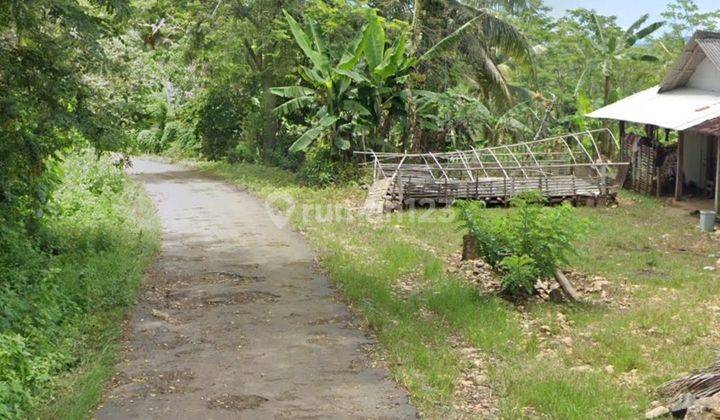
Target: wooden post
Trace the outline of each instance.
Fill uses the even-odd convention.
[[[626,131],[625,121],[619,121],[619,129],[620,145],[620,149],[618,152],[618,157],[619,155],[621,161],[625,161],[626,157],[624,153],[625,148],[624,147],[623,148],[625,139]]]
[[[680,131],[679,133],[677,149],[677,163],[676,174],[675,197],[675,201],[680,201],[683,195],[684,173],[684,147],[685,135],[684,131]]]
[[[504,178],[503,179],[503,199],[506,205],[507,201],[507,182],[508,178],[506,177]]]
[[[718,213],[720,215],[720,135],[716,139],[716,156],[717,154],[716,161],[716,169],[715,190],[715,204],[716,218]]]
[[[447,205],[448,201],[448,179],[447,175],[445,175],[444,188],[444,194],[445,200],[444,204]]]
[[[401,208],[401,211],[404,201],[404,189],[402,180],[402,176],[398,176],[395,181],[399,183],[399,197],[398,197]]]

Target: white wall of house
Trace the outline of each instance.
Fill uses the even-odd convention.
[[[720,92],[720,69],[719,71],[707,57],[700,64],[686,84],[686,87],[705,90],[708,90],[716,92]]]

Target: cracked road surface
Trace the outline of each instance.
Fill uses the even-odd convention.
[[[131,175],[145,186],[156,205],[163,228],[161,253],[142,290],[129,322],[127,344],[103,403],[94,416],[100,419],[156,418],[161,419],[314,418],[416,418],[417,412],[408,401],[407,393],[390,380],[386,368],[374,366],[368,354],[376,343],[352,324],[353,318],[344,305],[336,300],[330,281],[315,270],[313,253],[303,237],[286,227],[275,226],[263,202],[228,184],[186,167],[136,159]]]

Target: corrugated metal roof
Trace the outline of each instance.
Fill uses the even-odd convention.
[[[618,120],[652,125],[673,130],[685,130],[720,117],[720,93],[711,91],[684,87],[701,64],[706,58],[720,71],[720,32],[697,31],[692,37],[677,60],[660,85],[640,92],[588,114],[589,117]]]
[[[705,31],[697,31],[685,46],[682,52],[673,66],[663,80],[660,86],[660,92],[666,92],[684,86],[700,64],[707,56],[716,67],[720,70],[720,37],[720,33]]]
[[[660,93],[658,85],[633,95],[588,114],[587,117],[618,120],[652,125],[673,130],[685,130],[711,119],[720,117],[720,93],[690,88],[677,88],[673,90]]]
[[[706,57],[713,63],[716,68],[720,69],[720,38],[707,38],[703,39],[699,39],[696,41],[705,54]]]

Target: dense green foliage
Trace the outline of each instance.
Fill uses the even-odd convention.
[[[129,184],[123,170],[110,164],[107,159],[97,160],[92,151],[78,156],[66,157],[64,163],[48,162],[49,169],[61,182],[50,198],[36,236],[28,238],[23,231],[11,226],[3,226],[0,238],[0,306],[2,313],[0,336],[0,418],[24,417],[54,384],[57,377],[76,368],[93,357],[94,352],[108,347],[106,334],[118,327],[114,324],[133,299],[134,293],[146,266],[154,254],[156,229],[147,203],[136,187]]]
[[[67,146],[90,143],[99,149],[115,149],[129,142],[138,151],[239,161],[264,162],[295,170],[303,167],[306,153],[329,162],[307,162],[314,167],[343,168],[354,150],[371,148],[389,150],[444,150],[514,141],[587,128],[599,123],[582,118],[589,109],[656,83],[694,29],[714,29],[718,12],[701,13],[692,0],[677,0],[666,7],[667,29],[643,16],[628,28],[620,28],[614,16],[601,16],[591,10],[575,9],[556,20],[540,0],[391,0],[350,2],[345,0],[205,2],[194,0],[133,2],[129,0],[56,2],[35,0],[28,2],[7,2],[0,6],[0,25],[4,30],[0,44],[0,91],[2,98],[0,166],[0,202],[5,214],[32,226],[51,188],[44,174],[44,160]],[[311,168],[305,174],[317,173],[320,178],[304,177],[310,182],[347,178]],[[320,138],[330,146],[330,153],[312,151],[314,140]]]
[[[133,91],[135,116],[138,149],[184,156],[201,155],[209,159],[269,163],[302,172],[304,181],[321,185],[348,178],[332,171],[345,172],[354,150],[446,150],[510,142],[596,127],[599,123],[582,117],[593,108],[656,83],[694,29],[712,29],[717,22],[717,13],[701,13],[691,0],[679,0],[667,6],[668,29],[642,15],[629,28],[620,28],[614,16],[602,16],[591,10],[575,9],[555,20],[540,0],[489,1],[419,0],[273,2],[265,0],[249,2],[142,2],[130,16],[131,30],[122,36],[130,69],[145,75]]]
[[[146,231],[137,219],[149,215],[134,213],[139,191],[129,186],[121,170],[97,159],[95,152],[76,157],[70,150],[91,147],[98,152],[120,149],[130,145],[144,100],[152,91],[139,89],[120,36],[133,12],[129,0],[31,0],[0,2],[0,418],[24,418],[43,401],[48,402],[47,394],[67,372],[75,371],[110,345],[108,333],[117,329],[117,320],[129,302],[152,251],[153,232]],[[142,138],[154,142],[158,129]]]
[[[114,65],[105,56],[109,43],[130,11],[127,0],[56,1],[50,0],[6,1],[0,4],[0,223],[32,223],[42,211],[42,205],[50,194],[45,172],[47,159],[70,145],[88,142],[103,150],[114,148],[125,139],[125,131],[130,125],[130,116],[126,114],[127,99],[121,89],[115,90],[113,75]]]
[[[559,266],[568,262],[568,258],[575,252],[573,245],[582,229],[582,224],[574,217],[573,209],[569,204],[553,207],[545,206],[544,198],[537,192],[528,192],[512,199],[511,205],[514,209],[503,218],[490,219],[484,211],[484,202],[472,202],[466,201],[457,203],[457,214],[462,225],[474,239],[478,253],[492,266],[503,272],[502,289],[511,294],[532,293],[537,278],[551,278]]]

